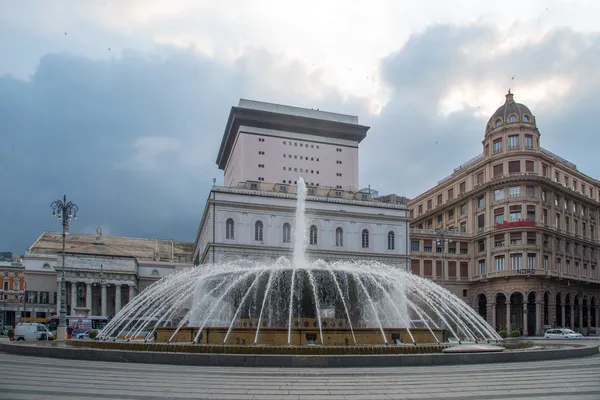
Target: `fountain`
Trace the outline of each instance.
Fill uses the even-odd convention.
[[[298,195],[292,260],[283,257],[270,264],[240,260],[226,263],[202,265],[171,274],[144,290],[121,310],[102,331],[97,340],[105,341],[187,343],[202,345],[310,346],[355,346],[398,345],[453,342],[494,343],[502,341],[495,331],[470,307],[450,292],[430,281],[395,267],[372,261],[340,261],[328,263],[321,260],[311,261],[306,259],[305,183],[301,177],[298,181]]]

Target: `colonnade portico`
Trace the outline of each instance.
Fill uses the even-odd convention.
[[[101,283],[95,282],[91,279],[85,279],[81,280],[67,278],[65,283],[67,292],[67,315],[88,316],[96,316],[111,317],[117,314],[136,294],[136,285],[134,281],[130,280]],[[56,313],[59,314],[60,310],[60,296],[57,296]],[[57,279],[57,292],[60,293],[60,279]]]
[[[500,292],[488,294],[480,292],[475,298],[473,308],[493,327],[497,330],[505,330],[508,335],[515,330],[522,331],[523,336],[543,335],[544,331],[552,327],[568,328],[583,334],[596,333],[599,326],[598,296],[596,292],[588,293],[581,291],[576,294],[562,291],[559,287],[550,290],[534,291],[523,293],[517,290],[511,293]]]

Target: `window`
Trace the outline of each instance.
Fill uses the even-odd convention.
[[[502,177],[503,175],[503,164],[498,164],[493,166],[493,177],[495,178]]]
[[[547,194],[545,190],[543,190],[542,193],[542,199],[544,202],[547,201]]]
[[[314,225],[313,224],[310,228],[309,233],[309,243],[312,245],[316,245],[318,244],[317,237],[317,227]]]
[[[526,163],[526,172],[534,172],[534,161],[526,160],[525,165]]]
[[[510,255],[511,263],[511,269],[516,270],[520,270],[522,267],[522,254],[512,254]]]
[[[460,205],[460,214],[461,216],[465,216],[467,213],[467,205],[465,202],[464,204]]]
[[[395,250],[395,233],[392,231],[391,230],[388,234],[388,250]]]
[[[530,119],[528,115],[524,115],[523,118],[523,122],[527,122],[526,123],[530,122]]]
[[[483,184],[484,178],[484,174],[483,172],[479,172],[476,177],[476,184],[478,185]]]
[[[460,183],[459,188],[459,192],[460,194],[464,194],[466,191],[466,181],[465,183],[464,181]]]
[[[437,206],[441,205],[443,203],[442,194],[438,194],[437,199]]]
[[[511,208],[509,212],[509,221],[512,222],[518,221],[523,218],[522,217],[521,206],[516,206],[514,209],[511,205]]]
[[[544,270],[546,271],[548,270],[549,262],[549,258],[546,254],[544,257]]]
[[[503,255],[499,256],[496,256],[495,259],[496,271],[504,271],[505,269],[505,256]]]
[[[505,242],[504,235],[495,235],[494,240],[494,247],[503,247],[505,246]]]
[[[528,149],[533,149],[533,136],[529,135],[525,135],[525,148]]]
[[[450,221],[454,220],[454,210],[449,210],[448,213],[448,220]]]
[[[257,221],[255,224],[255,241],[263,241],[263,224],[261,221]]]
[[[443,223],[443,217],[442,215],[438,215],[437,218],[437,224],[439,225]]]
[[[343,247],[343,229],[340,227],[339,226],[336,230],[335,234],[336,242],[336,247]]]
[[[484,252],[485,250],[485,240],[482,240],[478,242],[478,251],[480,252]]]
[[[226,239],[234,240],[234,222],[232,218],[228,218],[226,222]]]
[[[413,241],[415,240],[411,241],[411,251],[419,251],[420,249],[420,242],[418,241]]]
[[[509,187],[508,189],[510,199],[511,198],[521,197],[521,187],[519,186],[515,186],[513,187]]]
[[[484,196],[480,196],[477,200],[477,207],[480,209],[485,207],[485,201]]]
[[[520,169],[520,161],[516,160],[518,161],[509,161],[508,165],[509,173],[517,173],[521,172]]]
[[[493,152],[496,153],[501,152],[502,150],[502,139],[498,139],[493,142]]]
[[[508,148],[510,149],[514,149],[519,148],[519,136],[517,135],[510,135],[512,136],[508,136]]]
[[[485,275],[486,273],[485,259],[481,259],[483,260],[479,260],[478,265],[479,263],[479,272],[481,275]]]
[[[543,217],[542,219],[544,224],[547,225],[548,225],[548,211],[547,209],[543,209]]]
[[[526,186],[526,197],[529,198],[535,198],[535,187],[531,186]]]
[[[453,198],[453,189],[451,188],[452,189],[448,189],[447,194],[448,200],[452,200]]]
[[[504,221],[504,210],[503,208],[499,208],[494,210],[494,224],[502,224]]]
[[[496,119],[494,125],[496,127],[500,126],[502,124],[502,120],[500,119]]]
[[[485,216],[484,214],[480,214],[479,216],[478,214],[478,224],[477,226],[479,231],[483,231],[485,228]]]
[[[511,233],[510,236],[510,244],[513,245],[522,245],[522,233],[520,232],[516,233]]]
[[[503,200],[504,198],[504,189],[494,190],[494,200],[496,201]]]
[[[527,268],[531,270],[536,268],[536,254],[534,253],[530,253],[529,255],[528,253]]]
[[[428,211],[432,209],[432,201],[431,199],[427,201],[427,209]]]
[[[291,225],[288,223],[284,223],[283,228],[283,243],[290,243],[291,241]]]
[[[369,248],[369,231],[366,229],[364,229],[363,228],[361,238],[362,236],[362,248]]]
[[[466,222],[462,222],[460,225],[460,232],[465,233],[467,232],[466,227]]]
[[[517,121],[517,117],[515,115],[511,115],[510,117],[509,115],[508,122],[511,123],[516,123]]]

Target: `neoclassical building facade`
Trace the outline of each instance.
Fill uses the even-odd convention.
[[[191,266],[191,243],[163,240],[106,236],[74,233],[70,233],[66,238],[65,268],[67,315],[86,316],[112,317],[138,293],[156,281],[177,269]],[[16,318],[22,316],[40,318],[58,314],[60,310],[60,287],[62,264],[61,234],[56,232],[44,232],[30,247],[22,258],[27,288],[27,309]]]
[[[283,256],[290,258],[294,247],[297,186],[262,182],[246,182],[234,187],[213,187],[209,195],[194,246],[195,264],[219,263],[241,259],[248,259],[258,262],[273,262]],[[328,261],[370,259],[407,269],[409,264],[408,243],[408,211],[406,205],[401,203],[387,203],[366,193],[349,191],[321,186],[308,187],[306,203],[307,229],[307,258]]]
[[[516,103],[510,90],[505,102],[490,118],[485,128],[482,153],[456,169],[434,187],[409,202],[411,220],[411,272],[439,281],[442,275],[442,254],[445,261],[444,275],[446,286],[472,305],[496,329],[522,330],[525,335],[538,335],[551,326],[569,327],[585,334],[598,330],[598,301],[600,297],[600,278],[598,271],[600,248],[598,221],[600,217],[600,182],[578,170],[576,165],[541,147],[539,131],[533,114],[525,105]],[[450,243],[437,240],[436,228],[454,228]]]

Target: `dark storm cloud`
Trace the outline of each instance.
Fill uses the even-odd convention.
[[[250,49],[232,65],[225,66],[192,51],[157,48],[155,54],[127,51],[110,61],[97,61],[59,53],[43,57],[30,81],[0,76],[0,179],[3,189],[0,204],[0,248],[22,253],[43,230],[59,230],[60,224],[51,218],[49,203],[65,193],[82,208],[73,230],[92,232],[95,225],[103,225],[106,234],[193,241],[213,177],[222,183],[222,172],[217,170],[214,162],[229,110],[241,97],[357,115],[361,123],[372,126],[360,149],[361,185],[412,196],[432,186],[457,166],[480,152],[487,117],[474,117],[476,109],[465,109],[443,116],[436,111],[439,102],[455,84],[493,83],[506,89],[514,75],[521,84],[565,76],[571,84],[566,97],[543,99],[534,110],[542,135],[542,145],[577,163],[582,171],[597,177],[600,169],[594,149],[599,147],[597,112],[600,108],[599,92],[600,39],[567,30],[555,30],[539,41],[507,52],[478,57],[472,55],[498,45],[502,37],[495,29],[483,25],[461,26],[433,26],[411,37],[403,47],[382,61],[381,73],[392,97],[379,116],[367,116],[364,98],[344,98],[336,89],[329,88],[318,70],[313,72],[303,63],[262,49]],[[519,87],[515,86],[515,98],[519,101]]]
[[[106,234],[140,237],[154,237],[193,241],[213,177],[222,183],[222,172],[216,169],[215,158],[230,108],[242,97],[345,112],[341,97],[333,90],[325,90],[322,100],[311,103],[298,93],[307,85],[316,85],[318,77],[309,77],[301,63],[276,61],[277,57],[261,49],[250,51],[230,68],[191,52],[163,48],[157,50],[161,57],[130,51],[111,61],[98,61],[62,54],[46,55],[29,82],[6,76],[0,78],[0,131],[3,137],[0,152],[0,180],[4,188],[0,218],[3,222],[0,237],[2,248],[22,253],[43,230],[59,230],[61,225],[50,217],[50,202],[66,194],[80,206],[80,219],[71,227],[75,231],[93,232],[95,225],[102,225]],[[358,111],[360,101],[348,102],[351,111]]]
[[[569,88],[565,96],[557,98],[549,97],[541,99],[537,108],[533,109],[542,137],[542,145],[577,164],[579,169],[597,179],[600,174],[600,167],[594,149],[600,147],[600,120],[594,115],[600,108],[600,68],[600,36],[594,34],[586,35],[566,29],[552,30],[540,40],[502,52],[497,51],[502,37],[499,32],[490,26],[476,25],[467,26],[437,25],[411,37],[402,48],[382,61],[381,73],[392,93],[391,98],[379,117],[371,119],[371,136],[362,147],[361,171],[362,183],[369,183],[373,186],[414,196],[432,187],[455,168],[481,152],[481,143],[488,117],[476,117],[477,107],[471,107],[443,116],[437,111],[439,103],[455,85],[468,84],[475,88],[487,84],[506,89],[512,85],[516,101],[520,101],[519,88],[541,83],[541,89],[554,94],[552,85],[560,85],[562,80],[569,82]],[[504,98],[498,98],[498,107],[503,103]]]

